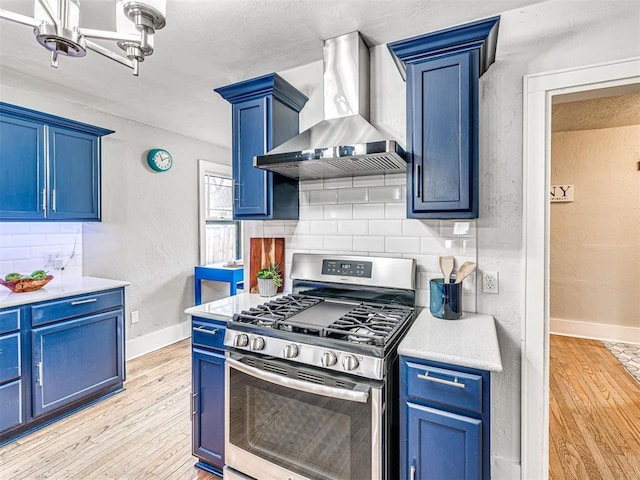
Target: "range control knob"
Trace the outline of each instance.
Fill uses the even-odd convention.
[[[298,348],[295,344],[287,344],[284,349],[283,352],[283,357],[287,359],[291,359],[297,357],[299,353]]]
[[[337,361],[337,359],[336,355],[332,352],[327,351],[322,354],[321,359],[321,363],[323,367],[329,367],[335,365]]]
[[[251,337],[250,344],[250,348],[252,351],[256,351],[264,349],[265,345],[265,340],[261,337],[256,337],[258,336],[254,337]]]
[[[236,347],[245,347],[247,346],[249,342],[249,338],[247,334],[241,334],[243,333],[239,334],[236,334],[233,341],[233,345]]]
[[[354,370],[358,367],[359,363],[357,359],[352,355],[347,355],[343,357],[342,362],[343,368],[348,371]]]

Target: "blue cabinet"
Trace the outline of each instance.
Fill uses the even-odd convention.
[[[276,74],[271,74],[216,89],[215,91],[232,104],[232,137],[234,194],[234,220],[260,220],[297,219],[299,214],[299,198],[298,181],[254,167],[254,157],[270,150],[296,135],[299,130],[298,115],[308,98]]]
[[[0,310],[0,446],[108,395],[122,390],[125,374],[124,329],[124,288],[68,297]]]
[[[401,357],[400,375],[401,417],[400,429],[401,459],[400,478],[416,480],[490,480],[490,429],[489,412],[490,408],[489,373],[485,371]]]
[[[223,342],[226,329],[225,323],[193,316],[192,323],[192,435],[193,444],[192,452],[199,460],[196,466],[209,472],[221,476],[224,463],[225,423],[224,414],[225,359]]]
[[[0,102],[0,170],[4,173],[0,178],[0,220],[15,221],[37,221],[41,220],[64,221],[100,221],[100,191],[101,137],[114,132],[108,130]]]
[[[21,312],[19,308],[0,309],[0,433],[20,426],[25,422],[22,370],[22,346],[20,330]]]
[[[407,217],[412,218],[477,218],[479,205],[479,142],[478,119],[478,79],[494,61],[499,17],[488,19],[413,38],[392,43],[388,46],[407,81]]]

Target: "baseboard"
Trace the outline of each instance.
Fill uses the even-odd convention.
[[[126,342],[126,359],[129,360],[151,352],[191,336],[191,321],[186,321],[167,328],[153,332],[143,336],[135,338]]]
[[[640,344],[640,328],[579,321],[550,318],[550,333],[558,335],[570,336],[606,341]]]
[[[491,480],[519,480],[521,476],[521,467],[519,463],[507,458],[496,456],[492,456],[491,461]]]

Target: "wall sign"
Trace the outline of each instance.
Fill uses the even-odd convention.
[[[574,185],[551,185],[550,192],[550,200],[552,203],[559,202],[574,202]]]

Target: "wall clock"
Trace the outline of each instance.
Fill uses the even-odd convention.
[[[148,163],[151,168],[156,171],[161,172],[167,171],[171,168],[173,160],[171,154],[167,151],[163,149],[153,149],[148,152],[147,157]]]

